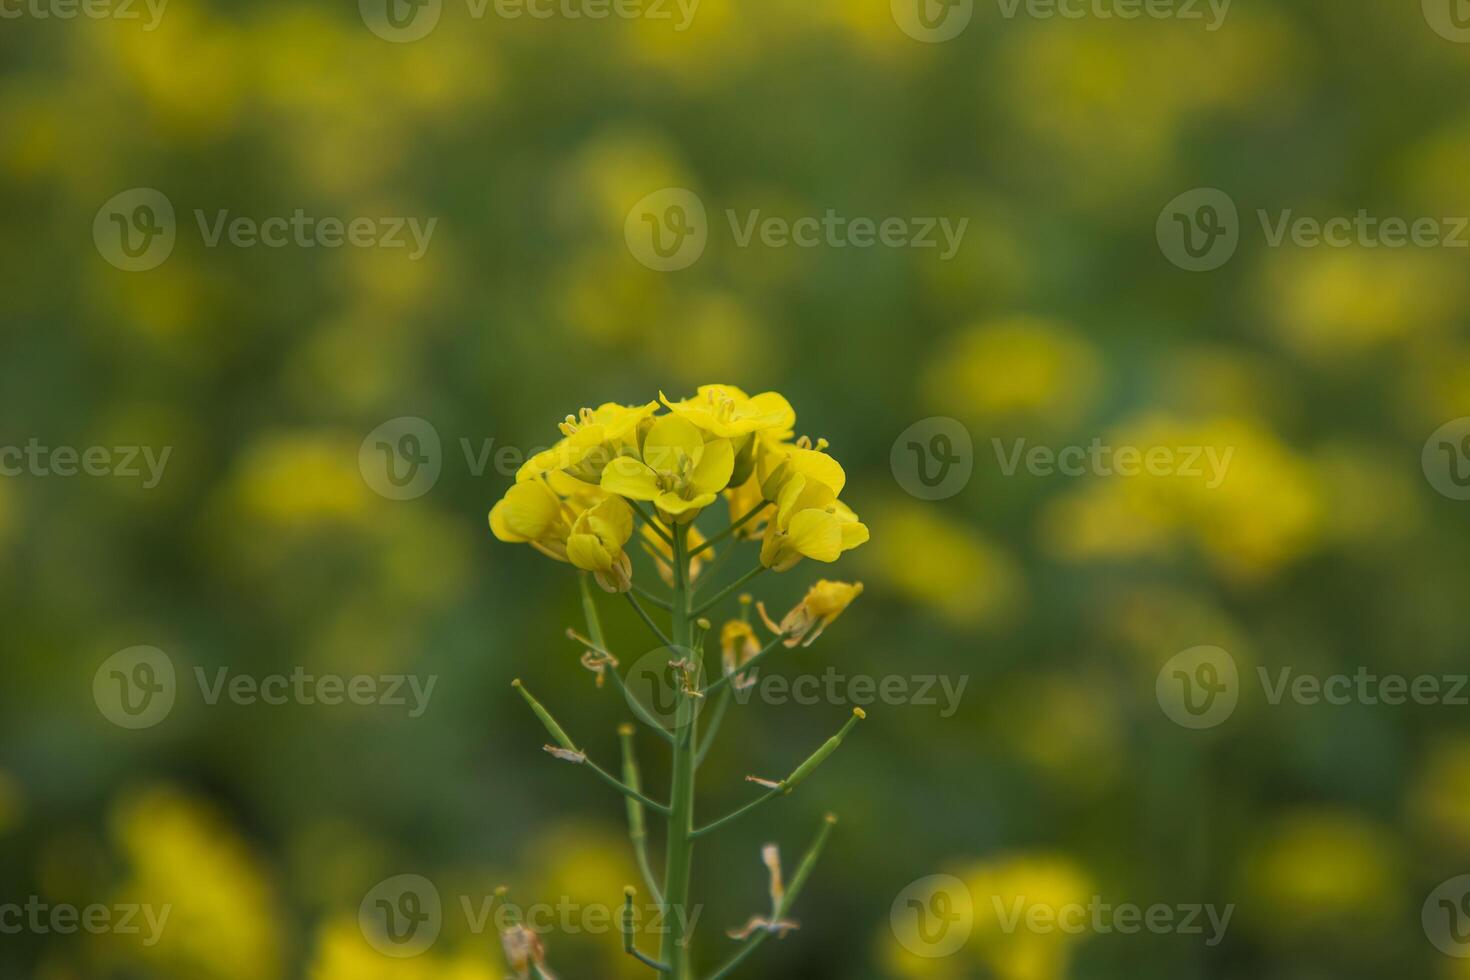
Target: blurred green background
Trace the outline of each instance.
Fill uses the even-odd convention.
[[[1470,870],[1470,735],[1464,706],[1268,704],[1255,672],[1451,674],[1466,671],[1466,504],[1436,491],[1420,466],[1426,438],[1470,409],[1467,254],[1450,248],[1270,247],[1255,214],[1470,216],[1470,47],[1441,37],[1419,5],[1280,0],[1236,4],[1214,32],[1203,21],[1037,18],[983,0],[954,40],[924,44],[901,29],[888,0],[703,0],[687,31],[656,20],[508,19],[446,0],[438,27],[412,44],[385,41],[351,4],[172,4],[158,22],[18,15],[0,28],[0,446],[171,447],[163,479],[23,474],[1,478],[0,901],[171,903],[163,940],[23,931],[0,938],[4,976],[245,980],[503,977],[496,936],[468,929],[456,901],[508,884],[518,902],[615,903],[634,874],[617,797],[539,750],[545,738],[508,684],[519,675],[607,765],[627,708],[593,683],[562,631],[580,616],[571,570],[492,539],[484,517],[512,473],[473,466],[463,447],[538,449],[579,406],[681,396],[710,381],[787,394],[802,433],[829,438],[873,541],[830,570],[808,561],[756,590],[776,610],[823,574],[865,582],[863,598],[811,649],[792,652],[773,671],[969,678],[959,709],[878,704],[842,751],[792,797],[757,812],[697,852],[702,964],[730,946],[721,933],[765,909],[761,843],[779,840],[791,864],[829,810],[842,820],[796,911],[801,931],[760,951],[745,975],[774,978],[1093,978],[1470,976],[1426,937],[1420,906],[1440,881]],[[734,712],[702,778],[701,813],[717,815],[751,796],[744,774],[778,775],[834,730],[846,707],[751,704]],[[1227,936],[1005,934],[988,911],[990,898],[1236,905]],[[1004,474],[992,444],[1087,445],[1096,436],[1115,444],[1233,447],[1231,475],[1215,490],[1178,478]],[[438,675],[423,716],[386,706],[205,704],[191,679],[205,672]],[[438,218],[423,258],[384,248],[208,247],[193,214],[286,215]],[[968,218],[961,249],[738,247],[724,213],[796,216]],[[440,941],[414,960],[378,957],[357,930],[358,904],[377,881],[408,872],[433,880],[449,909]],[[1195,274],[1172,265],[1154,235],[1161,207],[1192,187],[1220,187],[1240,207],[1240,249],[1221,269]],[[1207,731],[1175,726],[1154,698],[1157,672],[1175,653],[1205,643],[1230,651],[1243,683],[1234,716]],[[165,650],[181,677],[177,705],[159,725],[130,731],[109,723],[92,697],[93,676],[109,655],[141,644]],[[708,208],[709,247],[691,268],[663,274],[641,265],[623,238],[630,208],[662,187],[690,188]],[[975,899],[974,936],[954,956],[924,957],[897,942],[889,906],[912,881],[943,872],[965,879]],[[889,459],[900,432],[932,415],[957,419],[974,437],[974,475],[959,495],[927,502],[905,492]],[[119,270],[93,244],[98,208],[129,188],[156,188],[177,210],[177,244],[157,269]],[[440,478],[422,497],[387,500],[363,479],[358,447],[385,420],[425,418],[442,438]],[[550,962],[563,978],[641,977],[610,935],[549,935]],[[603,603],[614,650],[647,649],[628,607]],[[667,764],[643,737],[645,779],[660,787]]]

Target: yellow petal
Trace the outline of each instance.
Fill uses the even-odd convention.
[[[501,500],[495,504],[489,515],[490,526],[496,537],[505,542],[519,543],[541,538],[560,517],[560,501],[540,480],[514,484]]]
[[[641,461],[630,457],[620,457],[611,462],[603,471],[600,485],[604,491],[634,500],[648,501],[656,499],[661,491],[657,474]]]
[[[609,571],[613,565],[613,554],[605,548],[596,535],[575,533],[568,537],[567,550],[569,561],[576,567],[591,571]]]
[[[809,509],[800,511],[792,518],[789,529],[790,547],[806,557],[825,562],[833,562],[840,556],[842,549],[842,533],[840,524],[835,516],[825,511]]]
[[[716,439],[706,444],[701,457],[690,478],[690,486],[696,494],[717,494],[728,487],[733,470],[734,462],[734,453],[732,443],[727,439]]]
[[[698,427],[678,415],[669,415],[657,418],[644,438],[642,453],[644,461],[657,472],[664,474],[680,474],[685,466],[684,459],[691,466],[699,462],[704,450],[703,438]]]
[[[587,512],[588,520],[593,529],[604,542],[621,548],[631,537],[633,529],[633,513],[630,505],[620,497],[609,497]]]

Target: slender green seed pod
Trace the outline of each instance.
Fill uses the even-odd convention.
[[[580,751],[557,722],[543,706],[532,696],[519,679],[515,679],[512,684],[518,691],[555,741],[563,748],[572,752]]]

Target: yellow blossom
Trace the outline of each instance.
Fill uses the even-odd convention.
[[[791,648],[797,645],[809,646],[863,591],[863,583],[848,583],[823,579],[817,581],[808,591],[805,597],[784,617],[779,625],[771,621],[762,604],[757,605],[763,620],[771,631],[785,636],[784,645]]]
[[[734,465],[734,451],[729,439],[715,438],[706,442],[697,426],[681,417],[670,415],[656,419],[642,440],[641,459],[626,455],[611,463],[602,472],[601,485],[604,490],[634,500],[654,502],[663,516],[673,522],[688,523],[728,486]]]
[[[734,674],[760,652],[761,647],[753,627],[743,620],[731,620],[724,624],[720,636],[723,675],[729,676]],[[737,688],[748,687],[754,683],[754,679],[748,676],[731,682]]]
[[[564,472],[587,483],[597,484],[605,467],[618,456],[636,453],[639,428],[658,409],[658,402],[629,407],[607,402],[596,410],[585,408],[576,416],[569,415],[560,425],[564,438],[553,446],[533,456],[516,475],[520,482],[550,472]]]
[[[630,559],[622,548],[632,535],[633,515],[628,503],[617,497],[609,497],[581,513],[572,526],[567,543],[567,551],[570,562],[577,567],[592,572],[601,587],[610,592],[627,592],[631,585],[632,569]]]
[[[821,481],[798,474],[786,480],[777,502],[776,512],[767,529],[760,556],[761,563],[776,571],[787,571],[805,557],[829,563],[868,540],[868,529],[846,505],[835,499],[835,491]]]

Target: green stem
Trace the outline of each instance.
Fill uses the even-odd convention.
[[[737,520],[722,531],[707,540],[690,552],[690,558],[694,557],[726,538],[753,519],[772,502],[763,500]]]
[[[525,687],[518,678],[511,683],[531,708],[547,731],[563,750],[581,756],[577,764],[585,765],[604,781],[630,799],[635,799],[649,808],[666,815],[672,811],[670,807],[647,798],[640,792],[625,784],[593,762],[572,740],[552,715]]]
[[[731,595],[738,591],[753,579],[767,570],[766,566],[758,565],[692,611],[692,615],[698,616],[703,614]]]
[[[637,613],[659,641],[663,647],[673,648],[677,645],[665,635],[632,593],[628,592],[624,594]],[[679,646],[689,647],[687,635]],[[674,616],[676,623],[680,615],[676,607]],[[680,634],[676,625],[675,631],[676,637]],[[676,590],[676,599],[680,598],[680,594]]]
[[[663,973],[670,973],[670,967],[646,955],[636,948],[633,927],[633,908],[632,903],[634,890],[630,887],[625,890],[625,904],[622,912],[620,924],[623,940],[623,945],[625,953],[658,972]]]
[[[590,573],[584,572],[579,576],[583,609],[589,637],[598,648],[597,652],[610,657],[605,641],[592,590]],[[673,736],[652,716],[638,699],[630,696],[619,670],[612,662],[604,667],[605,674],[611,676],[614,684],[636,717],[666,741],[673,742]]]
[[[829,814],[816,838],[805,854],[783,897],[779,907],[775,910],[775,918],[779,920],[786,917],[811,874],[836,822],[836,817]],[[762,930],[750,937],[741,948],[714,973],[707,980],[722,980],[729,975],[764,942],[770,933]]]
[[[636,800],[629,798],[626,803],[630,839],[641,874],[655,901],[662,905],[662,895],[653,875],[648,855],[646,823],[642,805]],[[641,791],[641,778],[633,742],[635,729],[630,724],[619,727],[619,733],[623,756],[623,781],[634,790]]]
[[[779,795],[789,794],[838,748],[855,725],[866,717],[861,708],[855,708],[852,715],[840,730],[806,759],[785,779],[762,795],[727,815],[695,831],[693,837],[698,839],[730,823]]]
[[[646,601],[665,611],[671,611],[672,607],[669,601],[661,598],[643,588],[635,583],[631,583],[631,589]]]
[[[673,980],[690,980],[689,936],[685,934],[692,867],[695,776],[694,765],[695,698],[682,697],[678,708],[673,752],[665,882],[663,891],[665,931],[662,938],[659,960],[667,964]],[[686,649],[692,646],[687,544],[688,528],[684,525],[675,528],[673,547],[675,579],[672,604],[671,627],[675,642]]]
[[[722,692],[713,710],[713,715],[710,721],[708,729],[700,743],[695,758],[695,765],[696,771],[700,768],[712,746],[730,703],[730,690],[727,686]]]
[[[635,500],[625,498],[635,512],[659,537],[672,546],[674,540],[657,519],[646,511],[641,503]]]

